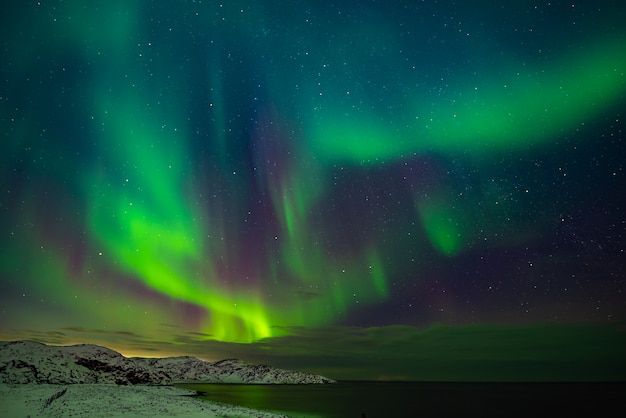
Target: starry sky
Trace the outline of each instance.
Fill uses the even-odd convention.
[[[53,344],[96,343],[136,356],[192,355],[209,360],[235,357],[345,379],[437,380],[626,380],[626,265],[625,118],[626,92],[626,7],[614,1],[300,1],[28,1],[3,2],[1,14],[0,88],[0,340],[29,339]]]

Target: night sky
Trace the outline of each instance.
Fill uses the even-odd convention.
[[[0,340],[29,339],[53,344],[98,343],[132,356],[191,355],[210,360],[235,357],[345,379],[480,380],[626,380],[626,170],[626,7],[617,1],[301,1],[40,1],[5,1],[0,8]]]

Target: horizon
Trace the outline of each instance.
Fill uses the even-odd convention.
[[[279,337],[255,343],[226,343],[212,340],[198,341],[175,349],[169,344],[143,341],[142,345],[153,346],[141,354],[131,349],[125,349],[120,341],[105,341],[100,331],[100,339],[86,339],[76,343],[46,340],[35,337],[29,341],[52,346],[94,345],[111,349],[128,358],[163,358],[187,356],[210,362],[234,359],[250,364],[265,364],[278,368],[321,375],[337,381],[492,382],[504,381],[513,382],[616,382],[625,380],[626,370],[622,348],[626,343],[626,323],[599,325],[591,324],[479,325],[459,327],[440,325],[422,329],[411,327],[393,327],[393,338],[383,337],[390,332],[389,328],[317,330],[314,335],[301,335],[298,340],[285,343]],[[337,333],[352,334],[353,338],[338,344],[321,339]],[[376,345],[376,349],[357,350],[354,345]],[[337,352],[350,352],[351,360],[333,354]],[[302,346],[310,347],[305,352]],[[373,350],[378,356],[371,356]]]
[[[516,379],[508,380],[392,380],[379,377],[376,379],[337,379],[327,376],[322,376],[336,381],[336,383],[365,382],[407,383],[509,383],[513,384],[518,383],[535,383],[539,384],[543,383],[548,384],[553,383],[558,384],[573,383],[571,384],[614,383],[626,383],[626,379],[610,380],[514,380]],[[98,344],[86,343],[51,344],[33,340],[15,340],[11,341],[0,341],[0,345],[3,343],[11,343],[28,342],[51,347],[60,347],[89,346],[108,349],[114,351],[128,359],[163,359],[185,357],[195,358],[199,360],[211,363],[217,363],[231,360],[234,361],[240,361],[245,364],[254,365],[262,363],[248,363],[244,359],[234,358],[227,358],[216,360],[206,360],[193,356],[185,355],[163,356],[130,356],[123,353],[110,347]],[[232,383],[207,383],[208,384],[234,384]],[[199,385],[207,382],[198,381]]]
[[[589,384],[596,383],[600,384],[607,383],[626,383],[626,379],[610,380],[506,380],[392,380],[381,377],[374,379],[362,379],[358,380],[348,379],[334,379],[328,376],[322,377],[330,378],[337,383],[381,382],[390,383],[469,383],[509,383],[513,384],[517,383],[556,384],[564,384],[568,383],[577,384]],[[123,353],[110,347],[98,344],[90,343],[81,343],[51,344],[33,340],[15,340],[11,341],[0,341],[0,345],[3,343],[11,343],[28,342],[51,347],[62,347],[89,346],[108,349],[114,351],[128,359],[162,359],[188,357],[211,363],[218,363],[231,360],[243,362],[244,364],[255,365],[262,363],[248,363],[244,359],[234,358],[227,358],[216,360],[206,360],[198,357],[186,355],[162,356],[130,356]],[[232,384],[234,383],[206,383],[208,384]],[[207,382],[199,381],[196,384],[203,384]],[[279,383],[279,385],[284,385],[284,383]],[[184,383],[193,383],[193,381]]]
[[[182,1],[175,6],[144,0],[128,3],[77,4],[54,0],[45,2],[8,2],[0,27],[5,46],[0,53],[0,135],[4,138],[0,166],[0,340],[34,340],[50,344],[81,341],[140,356],[188,355],[211,361],[229,357],[337,378],[440,379],[626,379],[626,214],[625,127],[626,91],[626,6],[607,0],[585,3],[559,1],[464,4],[453,1],[380,3],[373,0],[337,0],[330,4],[295,0],[284,5],[268,0],[250,2]]]

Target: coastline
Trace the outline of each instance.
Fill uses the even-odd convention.
[[[288,416],[238,406],[218,403],[194,398],[194,391],[171,386],[119,385],[111,384],[71,384],[67,385],[47,384],[0,384],[0,416],[9,416],[17,418],[34,417],[59,417],[63,416],[84,417],[164,417],[181,416],[193,418],[198,417],[208,418],[212,417],[277,418]],[[65,393],[50,401],[48,401],[66,388]]]

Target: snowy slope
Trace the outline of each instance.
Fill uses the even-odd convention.
[[[50,346],[30,341],[0,342],[0,383],[39,383],[56,384],[89,383],[139,384],[160,385],[183,381],[201,381],[215,383],[282,384],[319,384],[334,383],[334,381],[320,376],[278,369],[264,365],[248,365],[238,360],[226,360],[210,363],[191,357],[179,357],[155,359],[127,358],[112,350],[94,345],[77,345],[64,347]]]
[[[201,381],[209,383],[237,383],[260,384],[323,384],[335,382],[321,376],[279,369],[264,365],[249,365],[235,359],[225,360],[212,363],[202,361],[192,357],[176,357],[174,358],[148,359],[133,359],[138,363],[148,365],[149,369],[155,372],[161,372],[168,376],[174,381]]]
[[[147,386],[139,385],[129,386],[109,384],[76,384],[67,386],[42,384],[0,384],[0,417],[15,418],[32,417],[44,417],[103,418],[128,417],[169,418],[173,417],[200,418],[234,417],[241,418],[286,418],[286,415],[231,405],[200,400],[192,396],[194,392],[169,386]]]

